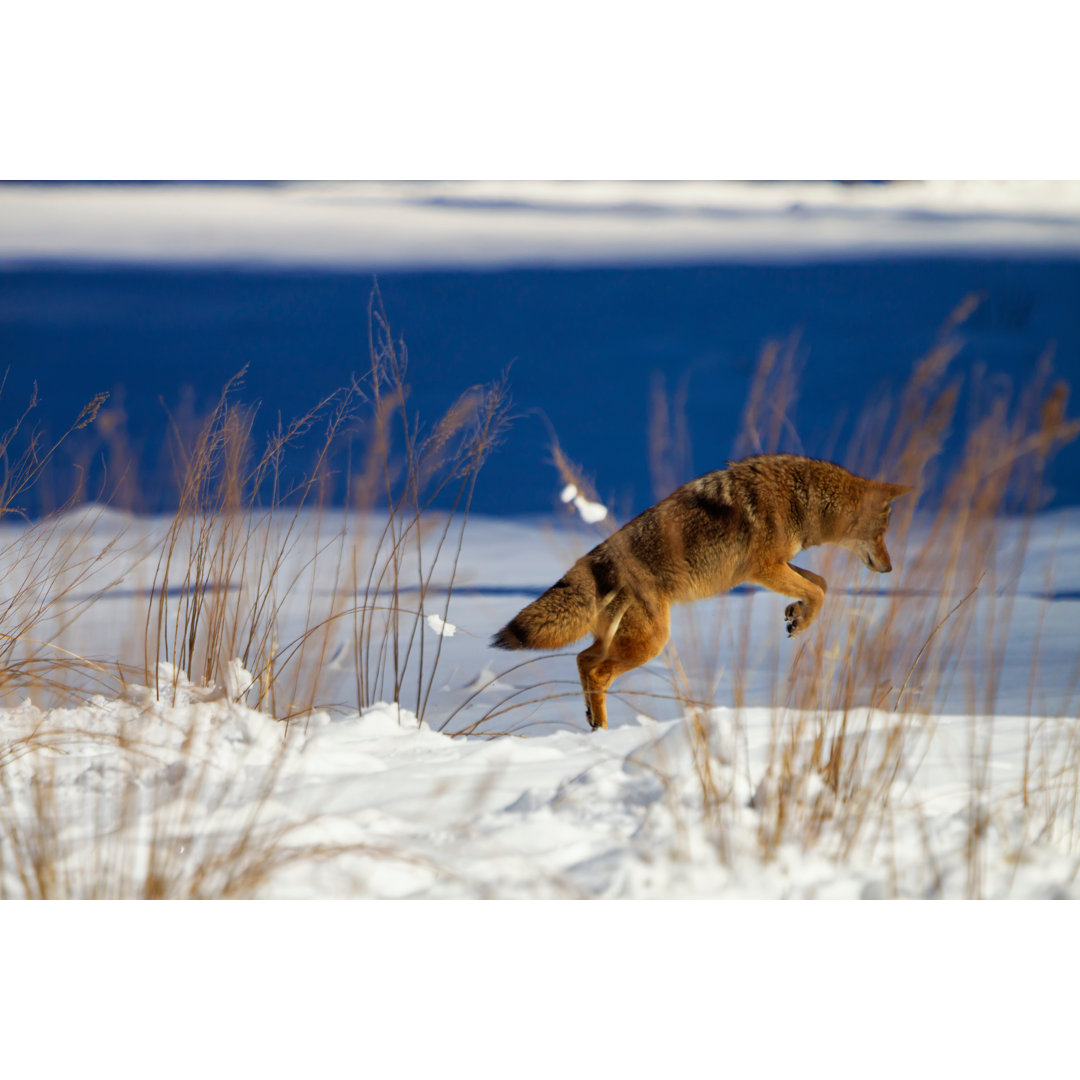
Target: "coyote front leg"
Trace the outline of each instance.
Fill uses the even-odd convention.
[[[786,596],[797,597],[796,602],[789,605],[785,611],[785,625],[789,636],[795,636],[807,628],[816,617],[824,600],[827,582],[820,575],[786,563],[778,563],[761,570],[751,578],[752,582]]]

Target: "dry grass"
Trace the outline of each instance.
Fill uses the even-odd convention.
[[[968,895],[980,895],[979,863],[990,812],[989,764],[993,751],[992,717],[998,710],[1002,664],[1033,515],[1043,504],[1046,465],[1057,449],[1080,434],[1080,423],[1066,419],[1067,386],[1052,380],[1049,354],[1042,359],[1029,385],[1016,389],[955,378],[949,366],[960,347],[953,334],[980,302],[974,295],[957,307],[930,353],[917,364],[898,399],[879,402],[859,423],[840,462],[858,474],[916,486],[922,494],[917,519],[915,498],[896,503],[888,543],[898,569],[883,588],[869,583],[845,553],[823,548],[815,568],[829,583],[829,597],[813,631],[791,643],[796,655],[787,670],[777,667],[771,693],[775,719],[765,772],[755,795],[761,856],[769,860],[784,843],[812,846],[822,842],[843,862],[862,840],[876,843],[891,827],[892,797],[899,777],[909,776],[933,735],[933,720],[963,686],[970,726],[969,769]],[[752,386],[738,447],[745,452],[807,452],[788,417],[797,392],[793,351],[767,347]],[[728,665],[737,707],[746,699],[738,672],[747,669],[752,604],[743,604],[745,623],[732,634]],[[942,448],[953,432],[960,403],[967,411],[965,440],[954,466],[942,465]],[[1080,774],[1058,773],[1053,783],[1055,810],[1077,786]],[[695,699],[676,659],[671,684],[690,701]],[[1030,686],[1034,689],[1038,665],[1037,645],[1031,656]],[[1023,780],[1025,807],[1033,780],[1026,768]],[[716,681],[696,695],[711,701]],[[694,645],[696,659],[714,645]],[[1069,746],[1063,756],[1076,761],[1076,749]],[[703,768],[702,789],[712,782]]]
[[[236,658],[254,678],[241,691],[247,703],[285,719],[326,707],[364,707],[381,700],[399,703],[424,718],[441,654],[442,638],[432,648],[422,628],[430,614],[446,619],[467,518],[479,470],[504,428],[508,401],[505,380],[467,390],[429,431],[407,412],[407,356],[403,342],[394,340],[376,291],[371,311],[371,367],[364,377],[330,395],[309,412],[273,434],[260,453],[253,452],[253,411],[230,400],[238,379],[229,384],[186,458],[180,504],[159,558],[146,625],[146,678],[155,678],[162,661],[205,682],[226,686],[228,666]],[[360,472],[347,477],[350,501],[343,510],[327,510],[322,498],[333,462],[342,460],[343,444],[361,438],[367,448]],[[355,660],[355,703],[327,701],[319,678],[342,641]],[[312,468],[288,489],[282,490],[283,456],[318,429],[318,441]],[[286,607],[295,596],[308,597],[299,615],[299,632],[284,629]],[[450,510],[433,512],[434,501],[450,497]]]
[[[307,543],[306,526],[315,501],[316,551],[324,548],[317,503],[320,479],[334,449],[352,421],[360,392],[354,385],[335,392],[286,427],[278,425],[259,453],[254,451],[254,410],[231,401],[244,373],[229,382],[191,449],[180,448],[184,466],[179,505],[160,551],[146,614],[144,657],[145,678],[160,690],[158,675],[163,662],[201,682],[226,686],[230,661],[238,659],[254,679],[236,690],[249,703],[276,714],[312,708],[318,701],[317,663],[308,664],[311,639],[339,613],[331,611],[295,641],[282,643],[280,625],[284,601],[300,584],[310,564],[292,568],[300,543]],[[317,429],[317,442],[310,470],[287,489],[281,483],[283,456]],[[341,547],[347,539],[343,530],[331,539]]]
[[[107,576],[121,551],[117,540],[95,550],[87,542],[94,530],[98,513],[91,512],[79,520],[63,517],[75,504],[76,495],[69,496],[57,514],[30,523],[20,503],[28,496],[62,446],[75,433],[92,425],[108,395],[97,394],[56,441],[46,441],[40,428],[32,424],[38,402],[36,383],[30,401],[11,427],[0,435],[0,528],[6,534],[0,556],[0,701],[10,701],[14,695],[30,691],[67,697],[88,687],[99,688],[108,684],[111,672],[66,650],[58,644],[65,632],[100,594],[116,584],[117,578]],[[17,453],[14,448],[19,436],[24,449]]]
[[[370,845],[306,843],[295,839],[311,822],[272,822],[265,812],[291,759],[290,722],[320,708],[354,711],[380,700],[398,703],[424,719],[442,654],[442,637],[430,641],[424,620],[448,613],[464,530],[480,469],[508,421],[506,380],[469,389],[428,429],[408,410],[406,347],[392,335],[377,289],[371,306],[371,366],[366,373],[258,443],[255,410],[237,400],[244,372],[232,379],[201,426],[174,424],[171,433],[179,490],[178,506],[157,551],[143,619],[141,655],[89,660],[61,646],[78,615],[121,583],[103,576],[120,552],[120,542],[94,548],[92,514],[73,530],[70,516],[60,512],[19,532],[4,551],[0,689],[11,701],[27,694],[83,705],[95,690],[138,705],[145,722],[129,720],[120,731],[82,729],[54,719],[0,740],[0,892],[31,897],[227,897],[249,895],[292,863],[353,853],[388,858],[402,856]],[[252,763],[258,776],[222,776],[212,763],[221,734],[205,729],[205,709],[185,706],[186,726],[174,735],[168,777],[153,773],[162,750],[141,733],[156,728],[159,703],[188,702],[192,695],[235,721],[248,705],[283,720],[274,750]],[[11,514],[69,433],[94,423],[104,396],[89,404],[61,440],[47,447],[35,436],[19,460],[7,463],[0,510]],[[92,768],[74,778],[58,767],[74,745],[103,747],[124,783],[96,790]],[[355,701],[327,700],[328,660],[344,652],[355,657]],[[327,509],[326,495],[342,478],[349,493],[345,508]],[[29,409],[0,441],[1,457],[27,422]],[[302,450],[312,464],[299,477],[292,461]],[[110,447],[126,446],[122,433],[109,428]],[[364,447],[359,470],[351,464],[356,445]],[[432,511],[437,498],[450,510]]]
[[[404,704],[424,720],[442,651],[442,635],[432,651],[423,632],[425,620],[432,615],[446,621],[466,525],[479,471],[507,426],[509,400],[506,376],[489,385],[473,387],[460,396],[430,431],[423,430],[407,411],[407,353],[403,342],[393,337],[377,290],[370,311],[372,367],[367,384],[374,426],[366,469],[353,486],[358,503],[369,513],[381,505],[385,523],[363,557],[354,549],[353,583],[358,602],[354,614],[356,698],[361,707],[382,700]],[[439,498],[450,503],[449,511],[432,512],[432,505]]]

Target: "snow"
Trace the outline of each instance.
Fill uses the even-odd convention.
[[[559,498],[565,504],[569,503],[577,510],[582,520],[589,524],[594,524],[606,519],[608,512],[607,507],[598,502],[591,501],[578,491],[577,486],[571,483],[565,486],[560,493]]]
[[[606,519],[608,512],[607,507],[598,502],[590,501],[583,496],[578,495],[573,499],[573,504],[584,522],[594,524]]]
[[[259,681],[235,658],[207,685],[163,661],[151,678],[60,703],[33,687],[0,710],[1,887],[7,896],[32,892],[12,855],[13,836],[34,836],[44,821],[53,840],[54,877],[72,895],[132,895],[153,879],[179,895],[428,898],[685,898],[1073,897],[1079,895],[1080,839],[1075,779],[1080,743],[1077,717],[1075,595],[1080,583],[1080,513],[1072,511],[1039,518],[1012,593],[979,597],[979,613],[992,622],[1011,604],[1008,642],[999,658],[1001,691],[993,713],[966,709],[965,678],[939,711],[925,716],[867,707],[809,717],[773,700],[799,655],[780,632],[782,601],[768,594],[738,593],[675,611],[673,641],[690,679],[714,682],[713,704],[690,707],[673,698],[666,655],[620,681],[612,698],[610,731],[587,731],[571,654],[494,654],[485,645],[491,632],[559,574],[594,537],[495,519],[470,520],[448,616],[423,615],[443,643],[424,718],[408,695],[356,709],[352,658],[324,671],[324,705],[283,720],[251,707]],[[55,639],[71,652],[104,658],[146,614],[145,564],[168,523],[85,510],[65,517],[48,542],[61,546],[79,534],[86,552],[112,544],[112,575],[132,585],[113,594],[91,575],[81,594],[94,597]],[[842,723],[862,737],[873,800],[842,799],[811,769],[790,789],[776,780],[775,754],[809,755],[816,730],[836,731]],[[305,521],[289,563],[307,565],[328,522]],[[283,637],[311,615],[307,595],[283,606]],[[6,525],[2,558],[15,559],[24,526]],[[898,735],[905,753],[888,776],[881,770]],[[904,549],[893,551],[898,569],[888,587],[903,588]],[[316,566],[311,594],[333,593]],[[841,608],[855,599],[838,587],[828,600]],[[729,640],[749,634],[745,662]],[[700,659],[694,642],[720,642]],[[776,829],[780,808],[796,828]],[[743,701],[733,697],[739,662]],[[345,625],[334,648],[349,650]]]
[[[852,186],[824,183],[459,181],[455,182],[306,182],[254,187],[211,187],[183,184],[151,187],[7,185],[0,187],[0,261],[89,260],[154,263],[199,262],[346,266],[372,270],[437,267],[713,262],[945,253],[1075,254],[1080,248],[1080,181],[907,181],[886,185]]]
[[[433,613],[426,617],[426,624],[437,634],[444,637],[451,637],[456,633],[457,627],[450,623],[446,622],[437,614]]]

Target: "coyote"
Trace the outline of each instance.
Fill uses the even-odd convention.
[[[616,677],[655,658],[669,638],[669,605],[710,597],[746,581],[797,599],[785,609],[785,625],[790,637],[807,630],[819,612],[827,588],[824,578],[788,562],[800,551],[826,542],[848,548],[873,571],[886,574],[893,568],[884,540],[893,500],[914,490],[908,486],[863,479],[832,463],[790,455],[758,455],[690,481],[636,517],[584,556],[555,584],[493,636],[491,646],[507,649],[558,649],[591,632],[596,639],[576,658],[591,728],[607,728],[606,691]]]

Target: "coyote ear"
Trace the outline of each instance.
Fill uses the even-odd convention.
[[[881,486],[886,502],[889,503],[900,497],[913,492],[917,490],[912,486],[887,483],[882,483]]]

